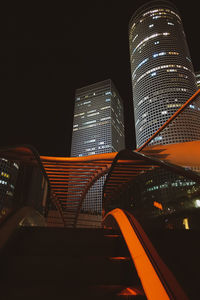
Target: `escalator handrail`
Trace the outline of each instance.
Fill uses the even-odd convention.
[[[141,226],[135,218],[131,214],[124,211],[118,208],[117,208],[107,213],[103,220],[104,224],[106,223],[106,219],[110,217],[114,218],[119,228],[129,250],[130,255],[134,264],[146,295],[149,300],[165,300],[169,299],[184,300],[188,300],[188,298],[174,276],[168,268],[164,263],[151,243],[146,234],[143,230]]]

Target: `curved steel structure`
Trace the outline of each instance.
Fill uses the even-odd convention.
[[[80,211],[84,200],[87,193],[90,188],[98,179],[106,174],[109,170],[116,153],[109,153],[107,154],[95,155],[77,158],[72,158],[50,157],[41,156],[42,163],[49,178],[52,190],[56,198],[54,197],[55,202],[62,212],[62,217],[65,227],[76,227],[77,222]]]
[[[177,163],[177,159],[182,157],[182,163],[184,163],[184,148],[186,153],[189,146],[192,149],[191,143],[199,144],[198,142],[182,143],[180,148],[176,145],[163,146],[164,150],[160,150],[161,146],[154,146],[152,151],[150,147],[144,148],[146,152],[140,153],[128,150],[123,150],[118,153],[112,153],[75,158],[47,157],[41,155],[41,159],[49,179],[53,195],[54,203],[60,213],[60,218],[66,227],[76,227],[78,218],[85,196],[92,185],[102,176],[108,174],[104,187],[103,194],[103,202],[107,205],[122,193],[128,190],[128,186],[140,175],[162,167],[165,169],[194,180],[195,182],[199,182],[199,176],[190,170],[185,170],[185,168],[173,164]],[[198,152],[196,149],[196,158],[194,155],[187,159],[187,166],[194,165],[194,159],[198,164]],[[162,151],[165,153],[162,157]],[[143,155],[146,153],[150,155]],[[160,160],[161,158],[166,160]]]

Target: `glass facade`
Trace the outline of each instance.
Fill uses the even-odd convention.
[[[11,205],[12,205],[15,189],[17,177],[18,176],[19,164],[16,162],[10,161],[4,158],[0,158],[0,216],[2,212],[2,209],[6,207],[8,210]]]
[[[119,94],[112,81],[110,79],[93,84],[76,90],[75,97],[75,102],[72,141],[71,152],[71,156],[78,157],[113,152],[117,152],[125,148],[124,121],[123,103]],[[89,191],[84,202],[83,210],[101,213],[102,205],[102,187],[104,182],[104,178],[100,178]]]
[[[179,13],[174,5],[167,1],[152,1],[138,9],[132,17],[129,26],[129,39],[133,97],[135,120],[135,127],[137,148],[143,145],[143,143],[151,137],[153,133],[159,129],[194,93],[197,89],[196,80],[183,27]],[[156,143],[165,144],[182,142],[192,140],[184,137],[183,132],[186,130],[179,125],[179,131],[174,135],[169,134],[164,136]],[[199,140],[198,130],[198,124],[189,127],[188,137],[192,131]],[[184,122],[190,123],[190,117],[185,116]]]
[[[197,85],[198,89],[200,89],[200,71],[196,72],[195,71]]]

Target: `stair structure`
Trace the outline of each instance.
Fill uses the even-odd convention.
[[[21,227],[12,237],[2,251],[1,256],[1,290],[1,299],[12,300],[22,300],[26,299],[30,300],[43,299],[53,300],[70,299],[100,299],[104,300],[111,299],[147,299],[143,291],[141,284],[131,260],[123,238],[115,232],[107,229],[86,229],[82,228],[76,229],[33,227]]]

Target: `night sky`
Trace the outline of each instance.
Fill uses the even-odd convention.
[[[134,149],[135,145],[131,84],[131,76],[129,58],[128,31],[128,23],[134,11],[147,1],[131,0],[124,0],[86,1],[74,1],[69,5],[70,1],[65,1],[63,5],[55,3],[50,7],[50,3],[45,7],[28,5],[24,7],[11,8],[7,11],[3,12],[4,16],[0,22],[0,38],[1,42],[0,51],[0,77],[1,111],[0,117],[1,129],[0,147],[22,144],[29,144],[35,147],[41,155],[66,156],[70,155],[75,89],[103,80],[111,78],[115,84],[124,102],[125,110],[126,147]],[[176,0],[172,1],[180,11],[195,71],[200,70],[199,11],[195,9],[196,1],[188,1]]]

